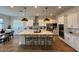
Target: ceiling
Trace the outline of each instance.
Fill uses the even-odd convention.
[[[12,8],[9,6],[0,6],[0,14],[4,14],[10,16],[23,16],[24,14],[24,7],[26,7],[26,16],[36,16],[37,15],[42,16],[46,16],[46,15],[50,16],[50,15],[54,16],[59,14],[71,8],[73,8],[73,6],[62,6],[62,8],[58,8],[58,6],[39,6],[36,8],[33,6],[15,6]],[[48,7],[47,12],[46,12],[45,8]]]

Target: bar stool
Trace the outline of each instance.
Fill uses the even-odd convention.
[[[29,36],[25,36],[25,45],[29,45],[30,47],[32,40],[31,42],[31,37]]]
[[[52,44],[52,38],[51,37],[47,35],[45,38],[45,47],[51,46]]]
[[[44,47],[45,45],[45,37],[44,36],[40,37],[41,42],[40,40],[40,45]]]
[[[45,40],[44,38],[45,42],[44,45],[45,43],[45,47],[47,47],[48,43],[47,44],[48,39],[48,36],[45,36]]]
[[[47,43],[49,47],[51,47],[53,42],[52,38],[50,37],[48,37]]]
[[[37,36],[33,36],[33,45],[36,46],[38,45],[38,37]]]
[[[38,39],[38,45],[40,48],[41,41],[41,37],[40,39],[41,36],[39,34]]]

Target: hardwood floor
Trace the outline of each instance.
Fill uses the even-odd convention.
[[[77,52],[75,50],[66,44],[62,41],[56,36],[55,36],[54,40],[55,38],[55,42],[52,43],[52,47],[50,48],[48,47],[44,48],[46,47],[33,46],[27,46],[27,47],[23,45],[19,46],[18,43],[18,39],[16,37],[10,41],[5,43],[5,46],[4,44],[0,44],[0,51],[3,52]]]

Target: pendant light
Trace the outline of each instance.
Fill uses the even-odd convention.
[[[26,7],[24,7],[25,11],[24,18],[22,18],[22,21],[28,21],[28,19],[26,17]]]
[[[48,7],[44,8],[46,9],[46,19],[45,17],[44,21],[49,21],[50,20],[47,16],[47,11]]]

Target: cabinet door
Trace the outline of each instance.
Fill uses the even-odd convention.
[[[77,51],[79,51],[79,38],[78,36],[75,40],[75,42],[74,46]]]
[[[65,42],[68,43],[68,37],[65,33]]]
[[[73,17],[72,22],[73,23],[72,28],[78,28],[78,18],[77,20],[78,16],[77,18],[78,14],[77,13],[73,14],[73,15],[72,19]]]
[[[70,44],[69,39],[70,41],[70,35],[65,33],[65,42],[69,45]]]
[[[70,42],[70,46],[73,48],[75,48],[75,39],[76,39],[78,38],[72,35],[71,35],[70,39],[71,37]]]
[[[72,27],[73,21],[72,23],[73,18],[72,15],[68,15],[67,20],[67,26],[68,28],[72,28]]]
[[[79,12],[77,15],[77,25],[79,29]]]
[[[73,41],[74,43],[73,39],[73,36],[70,34],[65,34],[65,42],[72,47],[73,47]]]
[[[67,19],[67,23],[69,24],[67,24],[68,28],[79,28],[79,23],[78,25],[79,21],[79,14],[77,13],[72,14],[68,15]]]
[[[58,24],[64,24],[64,16],[60,16],[62,17],[58,17]]]
[[[76,50],[79,51],[79,37],[78,37],[68,34],[65,33],[65,42],[70,46]]]

